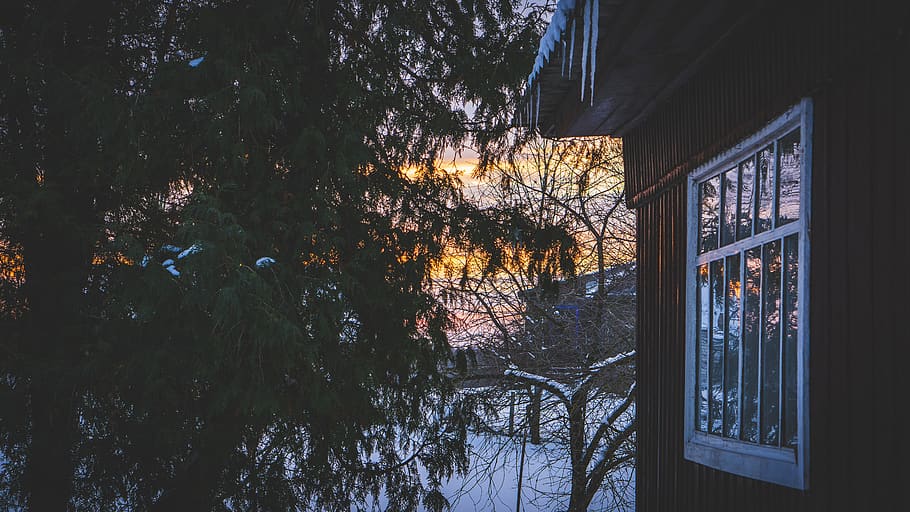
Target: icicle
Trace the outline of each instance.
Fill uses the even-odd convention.
[[[593,107],[594,101],[595,80],[596,64],[596,57],[598,36],[599,20],[599,0],[595,0],[592,2],[592,11],[591,45],[590,74],[590,102]]]
[[[528,129],[533,131],[534,123],[534,111],[533,107],[534,99],[533,88],[530,87],[528,97]]]
[[[533,97],[533,91],[529,84],[527,97],[528,97],[527,107],[528,125],[529,129],[531,128],[532,120],[532,109],[531,104]]]
[[[581,95],[581,100],[585,101],[585,92],[587,88],[587,81],[588,57],[591,28],[591,12],[592,4],[591,0],[587,0],[584,13],[584,24],[582,48],[583,48],[582,59]]]
[[[576,28],[576,21],[574,15],[573,16],[571,32],[570,52],[569,56],[568,73],[570,80],[572,73],[572,67],[574,59],[575,38]]]
[[[535,113],[535,130],[537,130],[539,118],[540,104],[540,95],[541,97],[540,88],[540,83],[538,80],[537,87],[536,112]]]
[[[528,100],[528,129],[533,131],[534,121],[534,111],[533,107],[534,101],[533,87],[529,89]]]
[[[561,77],[565,77],[566,65],[566,42],[563,38],[562,42],[561,57]]]
[[[564,38],[567,33],[569,17],[572,17],[572,47],[569,51],[571,57],[574,57],[574,35],[576,23],[575,12],[576,0],[559,0],[553,15],[545,33],[540,40],[533,68],[527,79],[528,87],[532,86],[544,66],[549,63],[558,43],[563,43],[563,61],[565,58],[565,43]],[[571,74],[572,63],[570,58],[569,65],[569,74]]]

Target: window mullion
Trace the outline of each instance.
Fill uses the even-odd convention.
[[[719,175],[719,187],[720,187],[718,195],[719,199],[718,212],[718,220],[717,249],[722,249],[724,246],[724,233],[726,209],[726,194],[727,183],[726,172],[721,172]]]
[[[763,347],[765,324],[764,304],[765,280],[765,253],[763,245],[759,245],[758,250],[760,263],[758,275],[758,321],[757,358],[756,381],[757,379],[756,400],[756,442],[761,445],[762,435],[761,427],[762,423],[763,381],[762,383],[763,367]]]
[[[775,230],[769,230],[761,233],[751,238],[732,243],[725,247],[709,251],[696,256],[695,261],[696,265],[700,265],[711,261],[723,256],[727,256],[748,249],[757,245],[764,245],[765,243],[772,242],[779,238],[783,238],[800,231],[800,224],[797,222],[791,222]]]
[[[744,378],[744,369],[743,365],[745,346],[745,304],[747,280],[746,275],[746,251],[740,252],[740,281],[739,312],[740,316],[739,333],[738,368],[739,383],[738,396],[738,439],[742,440],[744,431],[743,412],[743,396],[745,387]]]
[[[780,242],[781,250],[780,293],[778,341],[779,341],[778,381],[778,419],[777,426],[778,430],[777,443],[779,447],[783,446],[783,411],[785,406],[784,383],[785,355],[784,346],[785,333],[787,329],[786,288],[786,281],[787,257],[784,239],[782,237]]]
[[[710,263],[707,264],[708,274],[708,319],[707,354],[706,369],[707,393],[705,397],[707,408],[707,423],[705,433],[712,433],[713,417],[712,411],[713,387],[712,373],[713,345],[715,324],[714,317],[715,313],[714,309],[716,300],[714,296],[715,292],[714,281],[714,265]]]
[[[775,137],[773,144],[772,167],[771,171],[772,175],[772,195],[771,224],[769,230],[770,232],[777,228],[778,223],[779,195],[779,148],[778,139]]]
[[[757,226],[759,222],[759,212],[760,190],[760,162],[759,153],[757,152],[752,156],[754,164],[752,191],[752,210],[751,214],[752,218],[751,229],[751,235],[753,238],[756,234]]]
[[[742,198],[743,178],[742,165],[740,162],[736,167],[737,179],[737,192],[736,211],[734,216],[733,237],[733,241],[734,243],[740,240],[739,233],[741,220],[740,216],[742,212]]]
[[[723,318],[722,322],[723,328],[723,339],[721,353],[721,362],[720,366],[721,376],[721,418],[720,435],[724,437],[727,420],[727,382],[726,353],[728,349],[729,337],[729,312],[728,287],[729,271],[728,258],[723,256],[723,280],[722,278],[723,294],[722,298],[723,304]]]

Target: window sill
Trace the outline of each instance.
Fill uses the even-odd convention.
[[[801,490],[807,489],[808,480],[805,473],[805,468],[800,468],[796,451],[792,449],[765,446],[708,435],[701,432],[693,431],[688,434],[683,452],[686,459],[716,469],[742,476]]]

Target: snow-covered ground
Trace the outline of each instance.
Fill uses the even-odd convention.
[[[519,500],[521,512],[556,512],[566,510],[570,485],[569,456],[565,438],[567,426],[563,406],[555,397],[544,395],[541,410],[541,445],[533,445],[521,435],[526,424],[523,414],[528,403],[528,394],[523,392],[498,392],[491,388],[481,388],[474,392],[494,394],[488,398],[499,404],[484,418],[490,430],[505,432],[509,430],[509,410],[514,411],[513,424],[516,434],[512,436],[473,432],[469,434],[470,465],[467,475],[454,477],[443,484],[441,491],[451,503],[453,512],[513,512]],[[634,471],[630,464],[607,477],[602,489],[590,504],[589,512],[634,511],[635,478]],[[623,401],[623,397],[612,395],[602,395],[589,402],[588,437],[612,410]],[[616,426],[622,428],[633,420],[634,410],[633,406],[617,420]],[[380,495],[379,510],[385,510],[385,499]],[[522,443],[525,450],[523,468],[521,461]],[[522,489],[519,496],[519,474]],[[421,475],[426,482],[426,476],[421,468]]]
[[[520,435],[527,423],[524,417],[529,398],[525,392],[513,392],[493,401],[500,403],[486,418],[491,430],[508,431],[510,408],[514,413],[513,425],[516,433],[513,437],[498,435],[474,433],[470,436],[471,464],[468,475],[462,479],[454,478],[446,484],[443,491],[457,512],[466,512],[478,510],[503,511],[516,511],[516,503],[520,500],[522,512],[566,510],[570,485],[569,456],[566,439],[568,427],[564,405],[552,395],[543,393],[541,409],[541,445],[533,445]],[[607,478],[604,488],[594,499],[589,510],[593,511],[634,510],[634,470],[630,467],[621,470]],[[623,397],[611,395],[598,395],[588,403],[588,426],[589,438],[604,419],[623,401]],[[621,428],[633,420],[634,411],[633,406],[615,422]],[[525,449],[524,465],[521,469],[522,443]],[[521,494],[518,489],[519,475],[521,475]],[[496,392],[493,390],[480,390],[480,392]]]
[[[468,476],[462,479],[455,477],[444,485],[443,492],[452,504],[453,512],[496,511],[516,511],[516,503],[520,500],[522,512],[552,512],[566,509],[568,501],[568,455],[564,447],[552,442],[537,446],[526,443],[524,470],[520,472],[521,440],[472,435],[470,440],[471,446],[471,465]],[[601,492],[591,505],[589,511],[634,510],[634,475],[630,469],[626,471],[613,480],[624,482],[610,492]],[[520,497],[518,493],[518,473],[522,473],[522,487]],[[630,505],[622,508],[622,503]]]

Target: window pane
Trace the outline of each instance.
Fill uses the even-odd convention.
[[[721,246],[727,245],[735,240],[738,208],[737,202],[738,194],[738,169],[734,168],[723,173],[723,202],[721,240]]]
[[[700,209],[699,216],[700,236],[699,253],[718,248],[718,228],[720,180],[720,176],[717,176],[702,183],[700,187]]]
[[[773,146],[769,146],[758,152],[757,157],[758,164],[757,175],[758,200],[755,232],[760,233],[771,229],[771,223],[773,204],[774,185],[773,166]]]
[[[763,245],[762,306],[763,310],[762,317],[763,322],[761,352],[761,443],[777,445],[779,436],[780,370],[780,314],[781,244],[779,240]]]
[[[783,225],[799,218],[800,172],[801,149],[800,140],[800,133],[798,128],[778,141],[778,150],[779,154],[778,167],[779,171],[778,225]]]
[[[754,197],[755,159],[754,157],[741,163],[739,167],[740,171],[740,201],[738,231],[737,239],[740,240],[747,238],[752,235],[752,227],[753,213],[755,204]]]
[[[759,399],[759,388],[758,383],[760,327],[761,309],[760,299],[761,287],[761,247],[756,247],[745,252],[745,291],[743,309],[743,338],[742,342],[743,358],[742,439],[758,443]]]
[[[791,235],[784,240],[784,286],[785,299],[784,304],[784,348],[783,353],[784,387],[783,445],[792,447],[797,445],[797,345],[798,323],[798,235]]]
[[[708,265],[701,265],[696,276],[697,284],[696,298],[698,315],[697,340],[697,385],[698,393],[696,407],[696,429],[703,432],[708,432],[708,374],[710,313],[710,295],[708,283]]]
[[[709,382],[711,391],[709,417],[710,429],[711,433],[721,434],[722,428],[723,372],[724,340],[724,296],[724,263],[722,259],[711,263],[710,275],[711,283],[712,319],[710,353]]]
[[[736,254],[726,258],[727,277],[726,304],[727,327],[726,332],[725,372],[725,399],[724,422],[724,437],[739,438],[739,395],[740,373],[739,361],[741,317],[740,296],[741,292],[740,273],[740,255]]]

